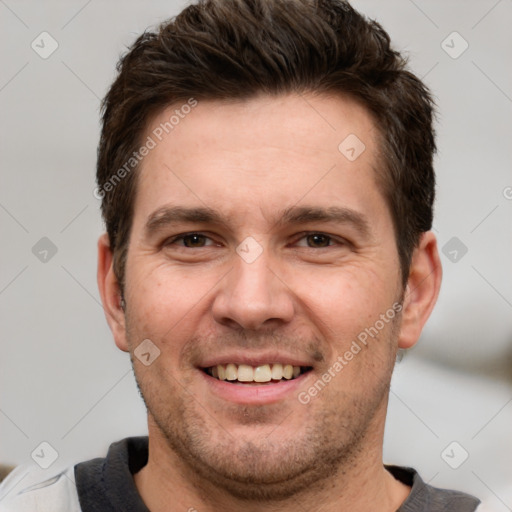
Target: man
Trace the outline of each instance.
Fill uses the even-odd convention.
[[[341,0],[210,0],[189,7],[154,33],[143,34],[120,63],[118,76],[105,98],[96,190],[108,232],[98,242],[98,283],[107,319],[118,347],[130,354],[137,381],[148,411],[149,438],[129,438],[112,445],[106,458],[85,462],[8,499],[0,510],[105,511],[341,511],[474,511],[480,501],[460,492],[436,489],[424,483],[413,469],[382,465],[382,445],[390,381],[398,350],[413,347],[434,306],[441,282],[441,266],[431,225],[434,194],[432,100],[425,86],[408,71],[380,25],[367,20]]]

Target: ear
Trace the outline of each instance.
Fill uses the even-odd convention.
[[[406,349],[411,348],[418,340],[424,326],[432,311],[438,296],[442,278],[442,268],[435,235],[430,230],[421,236],[419,244],[413,252],[408,280],[405,292],[403,305],[401,329],[398,341],[399,348]]]
[[[127,352],[129,351],[126,336],[125,313],[121,305],[121,294],[119,284],[113,269],[113,255],[110,246],[108,235],[106,232],[98,239],[98,259],[97,278],[98,286],[106,318],[115,340],[116,345],[122,350]]]

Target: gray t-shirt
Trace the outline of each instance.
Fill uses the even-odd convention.
[[[117,443],[112,444],[106,459],[97,459],[79,464],[75,468],[75,473],[79,497],[83,512],[112,512],[122,510],[128,512],[149,512],[142,500],[135,486],[132,475],[146,465],[148,457],[148,437],[143,437],[125,439]],[[412,488],[409,496],[397,512],[472,512],[476,510],[479,500],[469,495],[457,491],[438,489],[425,483],[414,469],[395,466],[386,466],[387,470],[396,478]]]

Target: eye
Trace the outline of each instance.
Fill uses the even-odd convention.
[[[335,244],[332,237],[323,233],[310,233],[306,234],[299,239],[296,245],[301,247],[318,248],[324,248]]]
[[[166,245],[177,245],[182,246],[188,248],[201,248],[213,245],[213,241],[208,237],[200,233],[187,233],[175,237],[167,242],[166,241]]]
[[[182,239],[185,246],[190,248],[203,247],[206,245],[207,241],[207,237],[201,234],[194,233],[192,234],[184,235]]]
[[[320,233],[316,233],[305,236],[308,246],[313,248],[326,247],[332,244],[332,238],[327,235]]]

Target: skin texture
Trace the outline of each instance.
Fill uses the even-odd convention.
[[[408,495],[409,488],[394,479],[382,466],[382,444],[390,380],[398,348],[409,348],[416,342],[436,300],[441,280],[441,268],[434,234],[425,233],[414,253],[407,290],[403,290],[392,220],[385,199],[376,184],[376,172],[382,172],[374,122],[365,109],[346,98],[308,95],[255,98],[244,102],[201,102],[142,160],[126,269],[125,310],[121,309],[118,284],[112,268],[112,257],[106,234],[99,239],[98,281],[107,319],[118,347],[131,354],[137,381],[148,409],[150,452],[148,464],[134,478],[139,491],[151,511],[176,510],[274,511],[297,510],[298,503],[306,510],[374,510],[395,511]],[[219,394],[200,368],[219,356],[229,356],[236,363],[245,356],[266,357],[271,364],[290,357],[312,368],[288,394],[262,403],[243,403]],[[298,393],[306,391],[346,353],[357,336],[403,300],[403,311],[387,322],[307,405],[298,400]],[[149,234],[146,221],[162,207],[213,210],[217,218],[196,217],[161,224]],[[350,162],[337,147],[351,133],[365,143],[364,153]],[[147,338],[161,353],[148,367],[133,352]],[[250,255],[260,255],[249,264],[236,249],[251,236]],[[170,117],[175,105],[153,118],[146,135]],[[342,217],[327,219],[311,215],[312,210],[344,211]],[[204,236],[184,239],[176,236],[192,232]],[[301,207],[301,217],[290,218]]]

